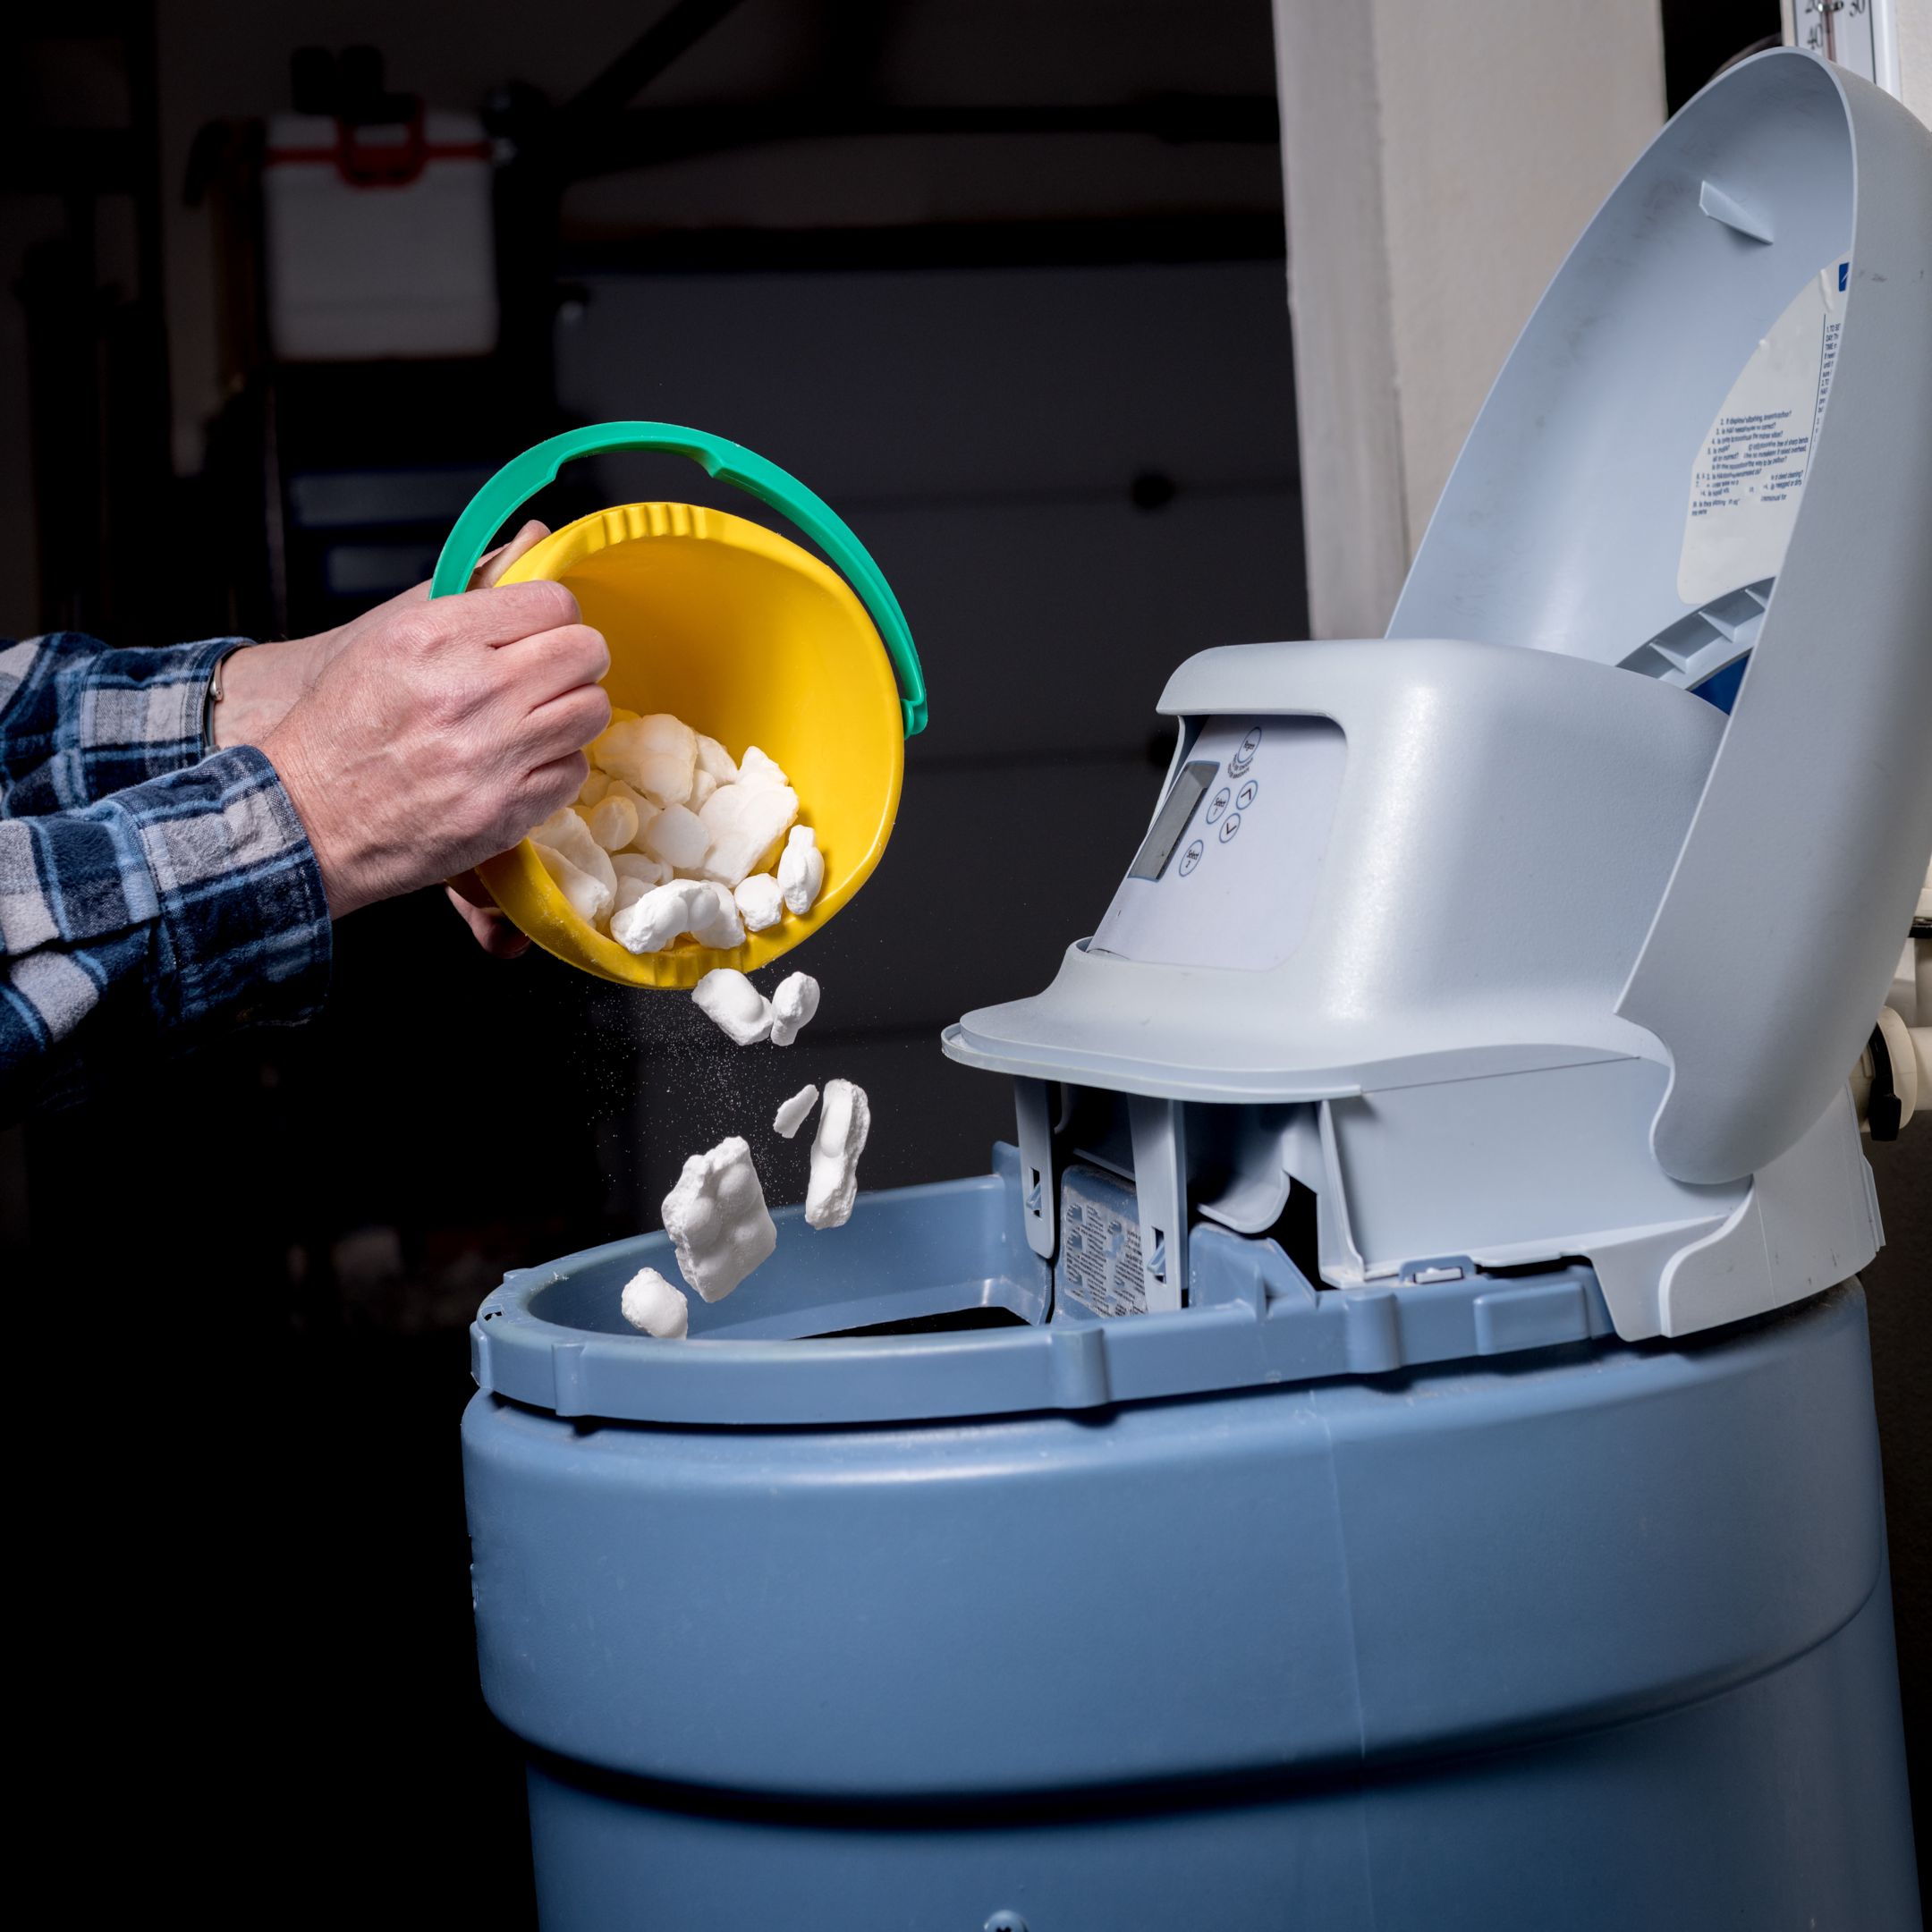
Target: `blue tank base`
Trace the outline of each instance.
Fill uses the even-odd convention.
[[[538,1894],[546,1932],[1024,1927],[1030,1932],[1479,1928],[1907,1932],[1919,1922],[1863,1292],[1854,1279],[1784,1312],[1673,1343],[1542,1333],[1543,1345],[1301,1381],[1265,1349],[1241,1356],[1284,1379],[1231,1384],[1220,1343],[1321,1318],[1276,1315],[1275,1295],[1115,1326],[1031,1323],[987,1332],[813,1339],[826,1314],[922,1281],[962,1308],[1025,1289],[1014,1160],[990,1179],[877,1197],[767,1288],[790,1333],[663,1343],[614,1335],[608,1307],[641,1244],[583,1256],[492,1298],[473,1336],[481,1374],[462,1428],[480,1681],[491,1710],[527,1747]],[[1536,1288],[1576,1311],[1578,1284]]]
[[[1328,1932],[1703,1932],[1722,1924],[1766,1932],[1914,1932],[1920,1921],[1896,1690],[1888,1573],[1861,1610],[1825,1642],[1767,1675],[1670,1713],[1537,1743],[1292,1784],[1014,1798],[973,1807],[798,1804],[644,1784],[538,1755],[529,1767],[530,1818],[543,1932],[872,1932],[1024,1925],[1028,1932],[1273,1932],[1302,1925]]]

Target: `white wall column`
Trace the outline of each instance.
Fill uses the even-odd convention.
[[[1657,0],[1274,0],[1311,623],[1315,637],[1380,635],[1460,445],[1521,326],[1572,241],[1664,119],[1663,47]]]

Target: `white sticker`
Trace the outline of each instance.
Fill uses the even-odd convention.
[[[1776,575],[1792,528],[1834,368],[1849,272],[1849,259],[1838,261],[1808,282],[1754,351],[1718,411],[1694,462],[1677,582],[1678,596],[1687,606],[1704,606],[1736,588]]]
[[[1063,1244],[1058,1279],[1064,1292],[1095,1314],[1107,1318],[1148,1311],[1136,1197],[1132,1190],[1085,1169],[1069,1168],[1062,1182]]]

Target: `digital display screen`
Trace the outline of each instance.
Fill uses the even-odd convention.
[[[1258,970],[1278,965],[1301,943],[1309,925],[1347,761],[1347,738],[1335,720],[1317,715],[1227,714],[1202,719],[1191,753],[1157,810],[1152,826],[1091,939],[1089,950],[1145,963]]]
[[[1159,880],[1202,798],[1220,769],[1217,762],[1196,761],[1184,765],[1148,835],[1127,876],[1131,878]]]

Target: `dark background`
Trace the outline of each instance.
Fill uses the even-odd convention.
[[[868,1186],[975,1174],[1012,1124],[1007,1083],[945,1063],[936,1034],[965,1008],[1042,986],[1067,941],[1091,928],[1135,843],[1165,759],[1153,706],[1172,665],[1201,647],[1306,631],[1269,15],[1264,0],[1037,0],[1022,9],[915,0],[744,0],[601,130],[629,164],[586,175],[558,117],[661,11],[604,4],[542,18],[503,6],[66,6],[13,30],[5,60],[0,410],[9,426],[0,628],[84,627],[126,643],[219,633],[301,634],[361,607],[326,592],[329,544],[292,516],[292,482],[314,470],[487,466],[570,421],[644,415],[719,429],[801,474],[851,520],[899,590],[929,672],[933,727],[910,746],[902,815],[875,881],[798,959],[826,988],[821,1017],[788,1054],[739,1055],[682,999],[617,992],[538,954],[508,965],[482,956],[436,893],[360,912],[339,928],[329,1008],[309,1029],[250,1035],[0,1136],[0,1266],[35,1364],[15,1402],[18,1740],[30,1768],[25,1828],[66,1847],[77,1916],[177,1898],[202,1922],[532,1923],[520,1760],[476,1693],[455,1421],[470,1392],[465,1326],[502,1271],[648,1226],[681,1160],[809,1080],[856,1078],[873,1097]],[[292,50],[382,41],[392,85],[489,116],[518,157],[497,177],[504,348],[475,362],[276,366],[250,307],[250,123],[286,108]],[[1871,1150],[1892,1243],[1868,1274],[1908,1725],[1929,1702],[1926,1320],[1913,1296],[1932,1242],[1932,1131]],[[1670,106],[1778,23],[1775,4],[1664,6]],[[551,514],[647,496],[728,500],[672,459],[623,459],[561,483]],[[402,564],[442,537],[427,524],[350,532]],[[803,1145],[764,1174],[775,1203],[802,1195]],[[975,127],[919,122],[932,107],[987,109]]]

